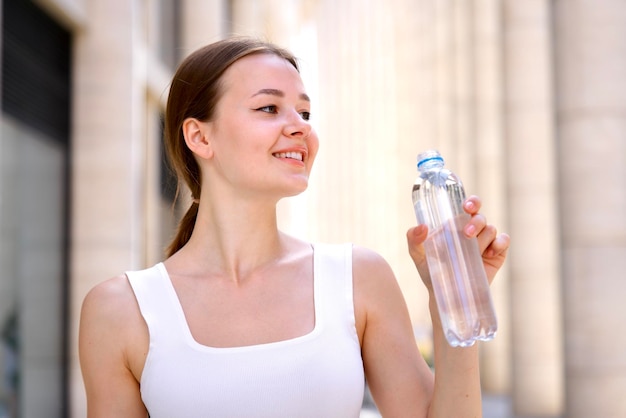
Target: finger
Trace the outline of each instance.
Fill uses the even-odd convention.
[[[496,236],[496,237],[485,250],[485,256],[490,258],[505,254],[508,250],[510,246],[510,237],[507,233],[502,233]]]
[[[481,214],[474,214],[470,219],[463,229],[464,234],[469,238],[472,238],[476,236],[486,227],[487,223],[486,218]]]
[[[472,195],[466,199],[463,204],[464,210],[471,215],[473,215],[479,212],[479,211],[482,206],[482,202],[481,200],[478,196]]]
[[[419,225],[408,230],[407,235],[407,239],[409,250],[409,254],[415,265],[420,275],[425,282],[425,283],[429,282],[429,274],[425,255],[424,242],[428,235],[428,227],[425,225]]]
[[[407,232],[407,239],[409,250],[409,254],[413,260],[417,265],[424,261],[425,254],[423,244],[427,237],[428,233],[428,227],[425,225],[418,225],[418,226],[411,228]]]
[[[407,240],[409,245],[409,249],[418,247],[420,245],[426,240],[428,233],[428,227],[422,224],[411,228],[407,232]]]
[[[484,227],[477,236],[480,252],[482,255],[492,244],[497,236],[497,230],[495,226],[489,224]]]

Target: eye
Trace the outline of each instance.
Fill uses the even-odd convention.
[[[273,105],[267,105],[269,106],[265,106],[255,109],[258,111],[260,111],[273,114],[277,113],[277,106]]]
[[[310,120],[311,115],[309,111],[301,111],[300,114],[303,120],[308,121]]]

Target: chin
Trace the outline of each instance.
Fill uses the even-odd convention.
[[[284,189],[284,196],[287,197],[291,197],[296,196],[302,193],[307,190],[308,186],[308,181],[305,181],[301,183],[303,184],[294,185],[288,189]]]
[[[306,187],[296,191],[292,191],[286,194],[285,193],[285,197],[292,197],[297,196],[303,193],[307,189]]]

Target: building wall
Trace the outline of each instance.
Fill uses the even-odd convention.
[[[302,76],[313,100],[313,120],[322,144],[307,193],[279,204],[280,225],[291,233],[315,241],[351,241],[377,250],[390,262],[405,293],[419,342],[429,356],[429,321],[424,289],[406,253],[405,231],[414,223],[409,191],[416,174],[414,157],[423,149],[437,147],[464,180],[467,190],[483,197],[485,215],[513,237],[509,261],[492,287],[501,324],[497,340],[481,345],[484,392],[510,396],[516,416],[584,417],[593,416],[619,417],[626,414],[622,391],[626,377],[623,358],[626,342],[616,330],[626,317],[621,301],[624,241],[626,135],[623,128],[624,84],[626,7],[617,0],[584,1],[444,0],[286,0],[180,0],[176,12],[172,0],[37,0],[39,5],[74,32],[71,235],[70,274],[70,387],[72,416],[85,416],[84,392],[76,353],[76,334],[80,305],[86,292],[96,283],[125,270],[150,265],[160,259],[177,214],[160,192],[159,114],[165,99],[173,62],[202,45],[232,33],[258,35],[292,49],[302,60]],[[166,36],[173,13],[180,18],[177,35]],[[173,43],[178,54],[164,53]]]
[[[69,128],[70,34],[40,9],[27,2],[2,3],[2,110],[0,120],[0,263],[2,270],[0,277],[0,416],[39,416],[62,417],[65,410],[64,393],[64,340],[66,275],[67,235],[67,166],[69,159]],[[39,31],[30,31],[35,26]]]
[[[83,3],[84,25],[76,31],[74,65],[74,99],[72,165],[72,253],[70,261],[70,272],[72,279],[70,336],[70,383],[72,398],[72,416],[85,416],[86,406],[77,355],[77,330],[81,303],[87,291],[97,283],[129,269],[136,269],[154,263],[162,258],[165,241],[171,233],[174,213],[160,192],[161,166],[159,115],[167,94],[167,86],[175,61],[168,65],[173,53],[164,50],[163,31],[169,13],[173,13],[172,2],[164,1],[89,0]]]
[[[626,19],[626,3],[618,1],[601,0],[596,2],[574,1],[558,1],[554,8],[555,58],[557,147],[559,151],[559,210],[561,230],[562,285],[564,304],[566,403],[567,416],[577,417],[594,416],[626,416],[626,400],[623,395],[626,384],[626,337],[619,332],[626,315],[622,295],[626,294],[626,285],[623,279],[626,266],[626,83],[623,75],[626,70],[626,37],[623,30]]]
[[[564,368],[562,349],[562,311],[560,257],[560,227],[558,215],[558,156],[556,146],[558,133],[554,121],[554,76],[551,1],[517,2],[512,0],[503,2],[503,32],[504,124],[507,154],[506,164],[509,225],[513,241],[510,263],[512,380],[514,410],[529,416],[557,416],[563,412]]]

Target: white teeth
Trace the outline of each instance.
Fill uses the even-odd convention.
[[[289,152],[283,153],[285,152],[281,153],[275,153],[274,156],[281,158],[286,158],[295,159],[301,161],[303,161],[303,157],[302,153],[298,152]]]

